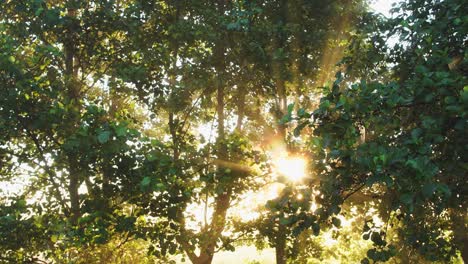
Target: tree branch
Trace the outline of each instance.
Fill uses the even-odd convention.
[[[41,161],[44,163],[44,169],[49,176],[49,180],[55,189],[54,197],[55,195],[55,197],[60,203],[67,212],[69,209],[62,197],[59,185],[55,182],[54,177],[56,177],[57,176],[53,170],[47,165],[47,161],[45,158],[44,150],[42,148],[36,136],[25,126],[20,122],[20,123],[27,134],[31,139],[34,143],[38,152],[39,152]]]

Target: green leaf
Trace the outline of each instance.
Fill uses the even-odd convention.
[[[337,109],[338,108],[346,104],[346,97],[342,95],[341,95],[337,104],[336,105]]]
[[[80,217],[78,220],[78,224],[83,224],[87,223],[91,221],[93,217],[91,215],[87,215],[87,216]]]
[[[52,25],[56,25],[60,20],[60,13],[58,9],[48,9],[45,14],[45,18],[44,20],[47,24]]]
[[[157,191],[161,191],[165,190],[166,186],[162,183],[157,183],[155,189]]]
[[[153,161],[157,160],[157,156],[151,153],[146,157],[149,162],[153,162]]]
[[[297,137],[299,136],[303,128],[308,125],[308,122],[304,122],[300,124],[294,129],[294,136]]]
[[[150,141],[152,146],[155,147],[163,147],[164,145],[162,142],[156,139],[153,139]]]
[[[343,81],[344,77],[341,71],[338,71],[335,75],[336,80],[335,80],[333,84],[334,92],[335,92],[339,89],[337,89],[340,83]]]
[[[444,100],[446,104],[454,104],[458,101],[457,100],[456,98],[452,96],[449,96],[444,99]]]
[[[411,159],[406,162],[406,165],[408,165],[412,168],[418,171],[422,171],[419,160],[413,159]]]
[[[367,252],[367,257],[373,260],[377,259],[376,258],[376,251],[373,247],[371,250],[370,248]]]
[[[103,144],[107,142],[109,140],[110,136],[110,131],[102,131],[104,132],[99,133],[97,138],[99,143]]]
[[[280,220],[280,224],[283,225],[287,225],[291,223],[291,218],[287,217],[281,217]]]
[[[339,228],[341,225],[341,220],[339,218],[333,217],[332,219],[332,223],[335,227]]]
[[[45,10],[43,9],[45,8],[41,7],[37,9],[35,13],[36,16],[38,16]]]
[[[368,221],[366,221],[363,228],[363,231],[366,232],[370,230],[370,228],[368,224]]]
[[[376,232],[372,232],[371,237],[371,241],[375,243],[377,245],[381,245],[385,244],[384,240],[382,239],[382,235],[380,233]]]
[[[236,22],[232,23],[227,24],[227,29],[230,30],[236,30],[240,29],[240,24]]]
[[[116,127],[115,132],[118,137],[121,137],[126,135],[127,133],[127,128],[124,126],[119,125],[119,126]]]
[[[281,125],[288,123],[290,120],[291,122],[291,116],[292,115],[288,114],[284,116],[283,116],[281,120],[279,122],[280,126]]]
[[[429,71],[425,66],[421,65],[417,65],[415,68],[416,73],[424,74],[425,73],[429,72]]]
[[[429,198],[433,195],[437,187],[434,183],[428,183],[424,185],[422,189],[422,194],[425,196],[423,197]]]
[[[388,187],[393,187],[394,183],[394,181],[392,177],[388,176],[387,175],[384,179],[387,186]]]
[[[297,115],[298,117],[303,118],[301,117],[306,117],[307,115],[307,113],[305,109],[304,108],[300,108],[299,110],[298,108]]]
[[[417,142],[418,140],[418,139],[422,133],[422,129],[418,128],[417,128],[413,130],[412,129],[411,135],[414,142]]]
[[[27,203],[25,199],[20,199],[17,201],[17,205],[20,209],[21,208],[27,207],[26,206]]]
[[[320,232],[320,225],[317,223],[313,223],[312,226],[313,234],[316,236],[318,236]]]
[[[411,204],[413,200],[413,195],[408,193],[407,193],[400,195],[400,201],[405,204]]]
[[[147,176],[146,177],[145,176],[141,182],[141,186],[143,187],[145,187],[149,186],[150,182],[151,184],[151,178]]]
[[[437,190],[441,192],[444,195],[448,197],[452,195],[450,188],[445,184],[438,184],[437,186]]]
[[[320,108],[328,109],[329,108],[331,104],[329,100],[325,100],[320,104]]]
[[[289,115],[291,115],[294,108],[294,103],[292,103],[288,105],[287,110]]]

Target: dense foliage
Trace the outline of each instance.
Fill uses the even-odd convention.
[[[466,189],[467,119],[468,95],[467,84],[467,28],[466,5],[461,1],[409,1],[397,7],[398,15],[387,21],[373,18],[362,21],[367,25],[354,36],[347,56],[343,61],[346,71],[337,75],[337,79],[321,99],[319,108],[312,113],[313,120],[305,123],[314,126],[311,145],[314,156],[313,170],[320,179],[320,188],[322,195],[320,217],[325,219],[338,213],[334,208],[361,193],[379,204],[379,215],[386,223],[385,228],[374,229],[372,222],[365,222],[362,236],[373,241],[375,247],[367,252],[367,257],[362,262],[385,261],[397,254],[397,243],[401,243],[410,250],[415,250],[430,261],[450,261],[459,249],[465,261],[467,257]],[[396,233],[393,237],[387,235],[387,225],[391,225]],[[361,197],[352,202],[361,202],[366,199]],[[392,39],[397,43],[389,44]]]
[[[52,0],[0,0],[0,182],[3,189],[0,199],[0,263],[164,263],[187,259],[194,263],[211,263],[216,253],[245,244],[274,248],[277,263],[302,263],[330,261],[370,263],[393,259],[404,263],[430,261],[448,262],[467,257],[466,180],[467,76],[468,9],[463,0],[428,1],[410,0],[399,4],[392,19],[367,13],[367,2],[358,0],[186,1],[173,0],[161,1],[120,0],[98,1]],[[275,171],[275,160],[281,155],[298,155],[308,160],[308,177],[294,183]],[[276,197],[256,206],[251,199],[274,183],[282,186]],[[252,220],[241,219],[240,204],[259,214]],[[281,154],[272,150],[272,145],[281,145]]]

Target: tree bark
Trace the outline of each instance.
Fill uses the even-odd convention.
[[[285,75],[286,67],[286,61],[283,59],[273,58],[272,63],[272,75],[274,79],[277,96],[277,104],[276,106],[277,110],[277,114],[276,118],[279,120],[286,114],[287,110],[287,95]],[[279,9],[277,16],[277,23],[281,24],[285,24],[287,19],[287,1],[283,0]],[[273,37],[273,52],[275,53],[276,51],[285,47],[285,42],[284,37],[280,34]],[[281,139],[285,139],[285,125],[280,124],[277,128],[278,135]]]
[[[69,119],[71,126],[70,134],[73,134],[79,125],[81,107],[80,98],[80,87],[77,81],[77,72],[76,65],[74,65],[75,53],[75,45],[74,47],[75,39],[75,27],[73,22],[68,29],[68,37],[64,43],[65,63],[65,75],[68,91],[68,97],[72,110]],[[69,175],[69,179],[68,190],[70,199],[71,213],[71,222],[77,225],[77,221],[80,216],[80,204],[78,190],[80,183],[79,159],[77,153],[71,153],[68,155]],[[68,16],[74,18],[76,15],[76,10],[70,8],[66,11]]]
[[[464,263],[468,263],[468,231],[467,222],[468,218],[465,211],[462,209],[457,210],[452,208],[450,211],[451,225],[454,236],[454,241],[460,252]]]
[[[205,245],[201,247],[200,255],[198,258],[197,263],[209,264],[212,262],[215,251],[217,241],[224,229],[225,225],[227,211],[230,205],[232,190],[230,186],[226,186],[227,189],[215,197],[215,209],[212,216],[211,226],[209,231],[210,239]],[[217,90],[217,106],[218,128],[218,142],[219,142],[217,154],[219,160],[226,161],[227,157],[227,150],[225,140],[225,134],[224,93],[223,74],[225,69],[224,62],[220,61],[219,65],[216,67],[217,71],[216,92]],[[217,59],[223,60],[224,49],[223,44],[218,44],[217,52]],[[218,164],[218,177],[224,177],[224,166]]]
[[[169,106],[169,122],[168,120],[169,129],[173,143],[173,157],[176,162],[179,158],[180,154],[179,153],[179,139],[177,133],[176,115]],[[172,90],[175,91],[177,88],[177,63],[179,51],[179,45],[176,39],[170,42],[171,48],[174,52],[174,57],[173,55],[174,60],[172,63],[169,74],[169,83]],[[176,7],[174,18],[174,24],[178,23],[180,14],[180,10],[179,7]],[[169,95],[172,97],[174,94]]]
[[[214,205],[214,211],[212,215],[212,219],[210,225],[205,227],[203,231],[207,232],[209,239],[200,245],[200,254],[197,256],[194,252],[194,247],[183,237],[185,222],[182,215],[178,221],[182,229],[181,234],[178,239],[189,258],[195,264],[211,264],[216,250],[217,242],[225,228],[227,212],[230,206],[232,193],[232,187],[228,184],[221,186],[222,191],[215,196]],[[215,63],[214,67],[216,73],[215,80],[217,124],[218,142],[217,159],[223,161],[227,161],[228,157],[226,142],[225,119],[225,84],[224,80],[226,68],[224,52],[225,54],[226,46],[225,36],[222,34],[215,45],[213,54]],[[228,0],[217,0],[218,15],[223,16],[227,7]],[[217,178],[225,177],[225,166],[221,163],[217,165]]]
[[[286,258],[287,260],[286,251],[286,238],[285,234],[286,230],[285,231],[285,226],[280,223],[278,223],[278,232],[275,243],[276,263],[279,264],[286,264]]]
[[[230,206],[232,191],[232,186],[227,185],[222,187],[222,192],[215,197],[215,206],[209,231],[210,239],[200,250],[200,255],[198,258],[197,263],[204,264],[210,264],[213,259],[216,247],[217,241],[225,227],[227,211]],[[218,143],[217,158],[222,161],[227,161],[227,148],[225,140],[225,115],[224,111],[225,103],[225,86],[224,82],[225,64],[224,51],[225,53],[225,43],[222,36],[216,45],[214,53],[216,63],[215,67],[216,71],[216,91],[217,107],[216,107],[218,122]],[[227,4],[222,0],[218,1],[219,14],[223,14]],[[224,166],[218,163],[217,175],[219,178],[224,176]]]
[[[73,224],[77,224],[77,221],[80,216],[80,205],[78,189],[79,187],[79,174],[77,161],[74,155],[70,155],[68,159],[69,165],[69,182],[68,189],[70,198],[71,214],[71,221]]]
[[[275,118],[279,121],[287,112],[287,91],[284,71],[286,70],[284,59],[283,61],[273,59],[272,72],[275,83],[277,95],[277,115]],[[276,264],[285,264],[287,259],[286,248],[286,227],[280,223],[279,224],[279,219],[277,223],[278,229],[275,239],[275,246]],[[287,19],[287,1],[281,1],[280,11],[278,15],[278,22],[285,24]],[[286,137],[286,124],[277,124],[277,138],[285,143]],[[285,40],[279,35],[274,37],[273,42],[274,51],[285,46]]]
[[[238,109],[237,114],[238,115],[236,127],[236,131],[237,131],[240,133],[242,130],[242,125],[244,117],[245,100],[246,94],[246,89],[242,84],[239,88],[239,96],[237,105]]]

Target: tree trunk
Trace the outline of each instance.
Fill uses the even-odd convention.
[[[462,258],[464,263],[467,264],[468,264],[468,238],[467,240],[465,236],[465,242],[464,240],[461,250],[460,248]]]
[[[172,111],[172,107],[169,107],[169,119],[168,123],[169,129],[173,143],[173,157],[175,161],[179,160],[180,153],[179,152],[179,139],[177,133],[177,124],[176,120],[177,120],[175,113]],[[176,40],[172,40],[170,44],[172,50],[174,51],[173,60],[169,73],[169,83],[172,91],[176,91],[177,87],[177,73],[178,75],[177,67],[177,63],[179,51],[179,45]],[[178,23],[180,14],[178,6],[175,11],[174,20],[174,24]],[[174,93],[169,96],[173,97]]]
[[[201,247],[200,255],[198,259],[198,263],[209,264],[212,262],[217,241],[224,229],[225,225],[227,211],[230,206],[230,200],[232,192],[230,186],[226,186],[226,190],[216,196],[215,201],[215,209],[213,213],[211,227],[209,231],[211,236],[209,241],[205,244],[206,245]],[[226,161],[227,157],[227,150],[225,141],[225,128],[224,121],[225,123],[224,104],[224,87],[222,74],[224,71],[224,63],[221,62],[217,68],[217,74],[218,74],[216,83],[217,97],[218,134],[219,147],[217,153],[217,158],[222,161]],[[218,177],[223,177],[225,167],[220,164],[218,166]],[[217,50],[218,55],[218,59],[221,59],[224,52],[224,48],[220,46]]]
[[[286,252],[286,241],[285,226],[280,223],[277,224],[279,228],[275,243],[276,263],[277,264],[285,264],[287,259]]]
[[[232,191],[232,187],[228,185],[223,186],[223,192],[218,194],[215,198],[215,206],[210,226],[206,231],[209,235],[209,240],[204,243],[200,248],[200,252],[199,257],[195,254],[187,241],[186,242],[182,236],[179,239],[182,243],[184,250],[194,264],[208,264],[212,263],[216,248],[217,242],[225,227],[227,211],[230,206]],[[225,104],[225,86],[224,82],[225,66],[224,56],[225,48],[225,41],[222,36],[214,47],[214,57],[216,62],[215,66],[216,72],[216,80],[215,84],[217,105],[216,107],[218,126],[217,130],[218,134],[217,140],[218,140],[217,158],[222,161],[226,161],[228,157],[227,152],[227,148],[225,140],[225,114],[224,110]],[[225,0],[219,0],[218,4],[219,10],[219,14],[223,15],[226,7]],[[218,164],[217,173],[217,177],[224,177],[225,168],[222,164]]]
[[[215,208],[212,217],[211,227],[209,231],[210,237],[206,244],[201,247],[200,255],[198,259],[198,263],[209,264],[212,262],[216,247],[217,241],[225,227],[227,211],[229,209],[232,192],[232,188],[228,185],[222,187],[223,191],[215,197]],[[218,137],[217,139],[219,143],[217,153],[217,158],[222,161],[227,161],[227,148],[225,140],[225,115],[224,111],[225,103],[225,89],[224,80],[225,64],[224,59],[225,45],[222,37],[218,42],[215,48],[214,55],[217,63],[215,67],[216,69],[216,91],[217,107],[216,107],[218,122]],[[225,168],[222,164],[218,164],[218,177],[224,177],[224,172]],[[225,3],[221,0],[219,3],[219,8],[220,14],[223,14],[225,9]]]
[[[286,114],[287,110],[287,96],[285,75],[286,67],[286,60],[283,59],[273,58],[272,65],[272,75],[274,79],[277,97],[277,101],[276,110],[277,115],[275,118],[279,120]],[[277,23],[281,24],[285,24],[287,19],[287,1],[281,1],[281,6],[277,15]],[[285,48],[285,41],[284,37],[280,34],[273,37],[273,52]],[[283,139],[285,138],[285,125],[280,124],[278,127],[278,133],[280,138]]]
[[[462,260],[463,258],[464,263],[468,263],[468,234],[467,236],[468,230],[467,223],[468,218],[466,214],[462,208],[461,210],[451,209],[450,214],[452,230],[454,235],[454,241],[457,247],[461,254]]]
[[[69,133],[72,135],[79,126],[81,106],[80,99],[80,87],[77,81],[77,70],[74,62],[75,56],[75,49],[74,45],[75,41],[74,37],[75,31],[75,27],[72,23],[68,30],[68,37],[64,43],[65,63],[65,74],[68,96],[72,110],[70,117],[69,115],[70,129]],[[80,183],[80,174],[78,154],[73,152],[68,155],[69,175],[69,179],[68,190],[70,199],[71,213],[71,223],[76,224],[80,214],[80,204],[78,190]],[[76,17],[76,10],[69,8],[66,13],[70,17]]]
[[[244,117],[245,100],[246,94],[246,89],[242,84],[239,88],[239,96],[237,104],[238,111],[237,115],[238,115],[236,127],[236,131],[240,133],[242,130],[242,125]]]
[[[71,212],[71,221],[74,225],[77,224],[77,221],[80,216],[80,205],[78,189],[79,187],[79,176],[78,165],[75,158],[73,156],[69,156],[69,182],[68,189],[70,198]]]
[[[277,96],[276,115],[275,119],[280,120],[287,112],[287,93],[285,75],[286,70],[285,65],[286,61],[282,61],[273,59],[272,73],[275,83]],[[276,264],[285,264],[287,259],[286,248],[286,227],[280,223],[279,224],[279,219],[277,223],[278,229],[274,242],[275,246]],[[281,1],[281,7],[278,16],[278,22],[284,24],[286,23],[287,17],[287,1]],[[277,124],[277,138],[286,144],[286,124]],[[273,39],[273,47],[275,51],[285,46],[285,41],[280,34]]]

